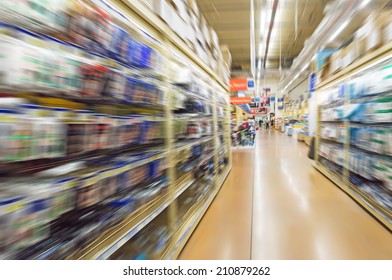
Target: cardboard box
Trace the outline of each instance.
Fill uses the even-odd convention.
[[[211,45],[211,38],[208,25],[206,25],[208,24],[204,25],[201,29],[202,34],[204,38],[205,42],[208,46],[209,48]]]
[[[388,42],[392,41],[392,22],[388,23],[384,28],[383,33],[383,38],[385,43],[390,43]]]
[[[175,11],[173,7],[165,0],[157,0],[153,2],[153,11],[162,18],[165,22],[169,24],[170,21],[173,14],[175,14]]]
[[[189,10],[189,13],[191,24],[195,30],[197,27],[198,29],[199,21],[198,17],[193,11]]]
[[[340,51],[338,51],[333,54],[332,54],[330,58],[331,68],[331,73],[333,74],[339,71],[341,68]]]
[[[179,16],[185,21],[187,20],[188,14],[188,7],[186,1],[182,0],[170,0],[175,7]]]
[[[229,67],[230,69],[231,67],[232,61],[232,57],[228,47],[227,45],[221,45],[220,48],[222,55],[223,60]]]
[[[366,37],[366,46],[365,50],[368,52],[373,50],[388,42],[384,36],[384,28],[390,24],[390,19],[392,15],[392,10],[387,10],[382,12],[376,12],[369,16],[366,20],[364,26],[360,30],[358,36]]]
[[[210,28],[210,32],[211,40],[212,45],[215,45],[218,49],[219,47],[219,39],[217,35],[217,34],[213,28]]]
[[[197,4],[196,0],[187,0],[187,5],[188,7],[196,16],[198,18],[200,14],[199,8]]]

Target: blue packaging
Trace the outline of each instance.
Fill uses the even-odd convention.
[[[115,26],[115,31],[114,31],[110,47],[111,56],[112,58],[122,62],[126,62],[128,43],[128,39],[129,41],[130,36],[125,30],[117,26]]]
[[[152,52],[152,48],[146,45],[141,45],[141,53],[139,65],[136,65],[142,68],[150,68],[151,66],[151,60]]]
[[[140,65],[141,61],[141,56],[142,46],[139,42],[132,38],[128,38],[127,49],[125,59],[125,63],[130,66],[136,66]]]

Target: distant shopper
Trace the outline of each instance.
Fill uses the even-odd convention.
[[[266,129],[269,129],[269,121],[270,120],[266,119],[265,124]]]
[[[259,120],[259,126],[261,129],[263,122],[260,118]]]

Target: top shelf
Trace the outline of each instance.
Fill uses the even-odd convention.
[[[139,0],[111,0],[110,2],[117,4],[120,8],[122,6],[121,4],[125,5],[133,11],[144,22],[151,26],[165,36],[169,41],[190,58],[197,65],[207,73],[211,77],[227,92],[229,91],[228,85],[226,85],[210,67],[200,59],[172,29],[158,16]],[[122,12],[126,12],[128,14],[130,10],[122,10]]]
[[[392,57],[392,42],[389,43],[377,49],[372,52],[367,54],[347,67],[343,70],[333,75],[326,80],[321,83],[317,86],[317,90],[321,90],[347,77],[347,76],[351,76],[354,72],[358,71],[367,66],[369,66],[373,63],[384,58]]]

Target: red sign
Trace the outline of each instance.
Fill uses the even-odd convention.
[[[230,103],[235,105],[244,104],[251,104],[251,97],[231,97],[230,99]]]
[[[231,92],[240,91],[247,91],[248,89],[248,80],[245,78],[237,78],[235,79],[231,79],[230,82],[230,90]]]
[[[255,115],[259,113],[259,109],[257,108],[252,108],[251,110],[251,114]]]

